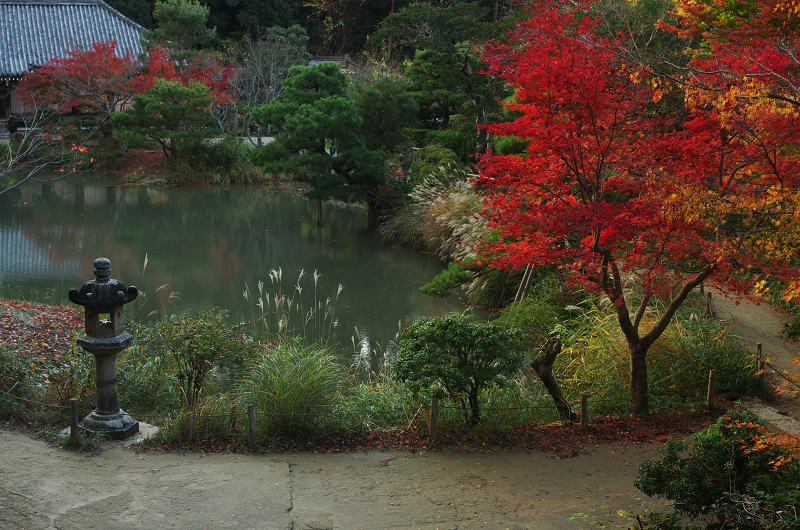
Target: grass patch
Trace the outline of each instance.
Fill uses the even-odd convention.
[[[258,420],[258,432],[264,437],[280,437],[304,435],[317,430],[323,430],[330,423],[329,416],[333,413],[337,395],[343,378],[343,372],[335,357],[326,348],[305,344],[296,340],[288,340],[265,346],[253,360],[243,381],[239,386],[240,402],[255,404]]]

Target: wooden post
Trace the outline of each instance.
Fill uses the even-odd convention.
[[[78,398],[71,398],[70,403],[70,441],[72,446],[74,447],[78,445]]]
[[[704,295],[705,291],[704,290],[704,281],[701,281],[699,287],[699,291],[701,295]]]
[[[429,422],[429,444],[433,444],[436,440],[438,433],[438,398],[434,397],[431,400]]]
[[[706,295],[707,299],[707,314],[711,316],[713,316],[712,297],[712,293],[707,291]]]
[[[247,408],[248,418],[248,447],[253,448],[257,446],[257,441],[256,418],[255,409],[254,404],[248,404]]]
[[[585,431],[588,427],[588,393],[581,393],[581,410],[580,429]]]
[[[758,382],[760,387],[763,387],[765,380],[765,362],[762,349],[762,343],[758,341],[757,346],[757,351],[756,355],[758,372]]]
[[[711,369],[709,375],[707,397],[707,408],[711,411],[715,410],[714,409],[715,381],[716,374],[714,369]]]

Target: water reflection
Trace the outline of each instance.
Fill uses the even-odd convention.
[[[127,285],[137,285],[145,294],[137,308],[139,317],[163,318],[185,310],[195,311],[217,307],[226,309],[236,321],[251,319],[260,312],[253,299],[245,300],[242,294],[246,284],[252,291],[260,280],[270,289],[270,270],[282,270],[284,293],[292,290],[301,269],[306,271],[305,285],[315,269],[319,274],[316,291],[319,299],[334,298],[339,283],[345,286],[337,302],[332,335],[341,348],[357,359],[368,357],[376,344],[384,348],[397,333],[398,321],[404,326],[418,318],[462,309],[457,300],[441,300],[421,295],[418,289],[444,267],[435,258],[388,245],[375,236],[364,209],[323,204],[323,228],[316,227],[316,204],[301,197],[263,189],[160,189],[112,186],[93,180],[64,180],[46,184],[37,183],[18,188],[0,196],[0,283],[4,291],[25,296],[33,290],[55,289],[60,296],[92,277],[92,262],[99,255],[112,260],[112,275]],[[303,286],[303,300],[312,295],[313,283]]]

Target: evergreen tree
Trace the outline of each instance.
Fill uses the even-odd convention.
[[[156,28],[146,33],[144,38],[151,44],[158,44],[172,51],[173,57],[180,62],[184,61],[199,49],[210,47],[216,36],[216,30],[207,27],[210,11],[207,6],[200,4],[198,0],[165,0],[156,2],[153,12],[153,17],[156,22]]]
[[[302,169],[314,189],[308,195],[321,200],[332,198],[343,200],[367,198],[372,206],[381,200],[377,192],[385,180],[385,165],[386,155],[383,151],[367,149],[364,136],[359,132],[363,123],[352,100],[346,96],[348,80],[338,64],[325,63],[311,67],[297,66],[291,68],[284,84],[284,97],[253,110],[253,117],[257,124],[269,127],[276,136],[274,141],[255,151],[254,159],[266,172],[275,173]]]
[[[405,82],[388,77],[383,77],[356,91],[354,98],[356,109],[363,122],[360,129],[365,139],[366,144],[369,149],[384,149],[390,151],[396,151],[398,147],[406,141],[408,130],[418,122],[417,116],[419,111],[419,107],[407,90]]]
[[[191,81],[188,86],[183,86],[178,79],[170,80],[156,78],[152,88],[136,96],[134,105],[126,111],[115,113],[111,119],[117,135],[125,141],[139,141],[148,138],[158,143],[167,157],[181,156],[182,147],[188,144],[212,136],[218,132],[215,126],[215,119],[208,109],[215,99],[209,87],[197,81]]]

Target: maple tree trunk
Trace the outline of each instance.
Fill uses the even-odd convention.
[[[561,418],[568,421],[577,421],[578,415],[572,411],[569,405],[563,396],[560,386],[555,378],[553,374],[553,365],[562,345],[558,338],[549,340],[547,344],[543,347],[541,353],[532,359],[531,363],[531,367],[540,379],[553,400]]]
[[[645,416],[649,414],[648,375],[646,355],[649,347],[639,342],[635,343],[628,343],[631,373],[630,374],[630,387],[629,412],[636,415]]]

